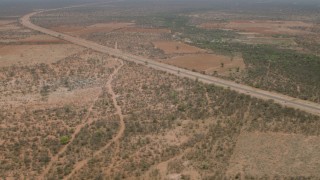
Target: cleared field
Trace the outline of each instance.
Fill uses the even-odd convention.
[[[265,175],[274,176],[276,175],[281,176],[296,177],[300,176],[311,177],[320,177],[320,138],[317,136],[307,136],[296,134],[272,133],[264,133],[258,132],[256,133],[242,133],[239,137],[233,156],[231,157],[230,164],[227,174],[234,177],[238,174],[244,174],[255,177],[261,177]]]
[[[196,53],[205,52],[205,50],[180,42],[174,41],[155,41],[157,42],[153,42],[154,47],[160,49],[166,53],[164,54],[187,54]]]
[[[0,67],[9,66],[15,64],[20,63],[24,65],[28,64],[45,63],[50,63],[55,62],[66,57],[83,50],[81,47],[69,44],[44,44],[42,45],[11,45],[5,46],[0,48]]]
[[[231,72],[239,71],[245,68],[245,65],[242,58],[240,57],[236,57],[232,58],[227,56],[211,54],[194,54],[192,55],[187,55],[175,57],[171,59],[162,61],[165,63],[173,65],[191,70],[208,73],[215,73],[215,72],[221,75],[227,75]]]
[[[255,20],[249,21],[232,21],[225,23],[212,23],[210,22],[201,24],[200,27],[207,29],[228,29],[247,32],[251,32],[255,33],[268,35],[279,34],[302,35],[305,34],[310,34],[310,28],[314,27],[311,23],[307,23],[300,21],[272,21],[268,20],[264,21],[260,20]]]

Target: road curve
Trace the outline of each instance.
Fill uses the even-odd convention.
[[[52,36],[56,37],[87,48],[103,53],[120,58],[127,61],[134,62],[138,64],[142,64],[149,67],[159,70],[167,72],[178,76],[192,79],[196,79],[204,83],[212,84],[233,90],[243,94],[246,94],[260,99],[267,100],[272,100],[276,103],[280,104],[284,106],[289,107],[300,110],[320,116],[320,104],[295,98],[281,94],[267,91],[240,84],[230,81],[202,74],[170,65],[161,63],[153,60],[125,53],[119,50],[110,48],[102,45],[97,44],[97,43],[57,32],[38,26],[34,24],[30,21],[30,17],[39,13],[47,11],[52,11],[53,9],[49,10],[34,12],[26,15],[21,18],[20,21],[21,24],[29,28],[43,33]]]

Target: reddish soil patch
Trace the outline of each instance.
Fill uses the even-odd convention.
[[[173,41],[156,41],[158,42],[153,42],[154,47],[162,50],[166,53],[164,54],[187,54],[198,53],[205,52],[205,50],[192,46],[189,45],[184,43]]]
[[[228,75],[230,71],[233,71],[233,69],[238,69],[240,70],[245,68],[245,65],[242,58],[238,57],[233,58],[226,56],[211,54],[196,54],[192,55],[188,55],[176,57],[162,62],[173,65],[191,70],[194,70],[199,72],[212,73],[216,72],[219,74],[224,75]]]
[[[320,145],[320,138],[317,136],[307,136],[296,134],[272,133],[260,133],[244,133],[240,135],[235,150],[231,159],[229,168],[227,174],[232,177],[239,173],[242,174],[251,175],[257,177],[261,177],[265,175],[276,175],[294,177],[304,176],[307,177],[320,177]]]

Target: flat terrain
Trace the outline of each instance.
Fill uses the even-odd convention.
[[[286,4],[282,6],[275,3],[251,4],[245,0],[240,3],[175,1],[150,1],[138,2],[130,0],[78,6],[28,14],[20,19],[2,16],[5,11],[0,12],[0,177],[7,179],[132,179],[140,180],[221,179],[320,179],[319,169],[320,131],[319,101],[320,97],[318,85],[319,63],[317,53],[317,13],[313,14],[312,7]],[[234,29],[214,28],[204,28],[200,26],[207,23],[232,25]],[[251,28],[269,27],[273,28],[254,33]],[[282,34],[290,29],[292,33]]]

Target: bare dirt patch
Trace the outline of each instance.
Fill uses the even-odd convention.
[[[166,53],[164,54],[185,54],[198,53],[205,52],[205,50],[180,42],[174,41],[155,41],[157,42],[153,42],[154,47],[160,49]]]
[[[44,63],[50,63],[55,62],[66,57],[83,50],[81,47],[69,44],[52,44],[48,45],[10,45],[0,48],[0,67],[8,66],[14,64],[21,63],[25,65],[27,64]]]
[[[192,55],[187,55],[175,57],[171,59],[162,61],[165,63],[173,65],[191,70],[202,72],[204,72],[208,74],[213,73],[217,73],[223,75],[228,75],[229,72],[234,71],[240,71],[240,70],[245,68],[245,65],[242,58],[240,57],[236,57],[232,58],[227,56],[212,54],[194,54]]]
[[[268,21],[255,20],[251,21],[231,21],[227,23],[204,23],[199,26],[206,29],[228,29],[247,32],[251,32],[255,33],[268,35],[277,34],[282,34],[299,35],[308,34],[310,33],[310,29],[313,25],[309,23],[307,23],[300,21]]]
[[[307,136],[296,134],[272,133],[242,133],[239,137],[234,153],[230,161],[230,165],[227,174],[234,177],[238,173],[250,175],[256,177],[260,177],[266,175],[275,175],[295,177],[306,176],[320,177],[320,137],[316,136]]]

